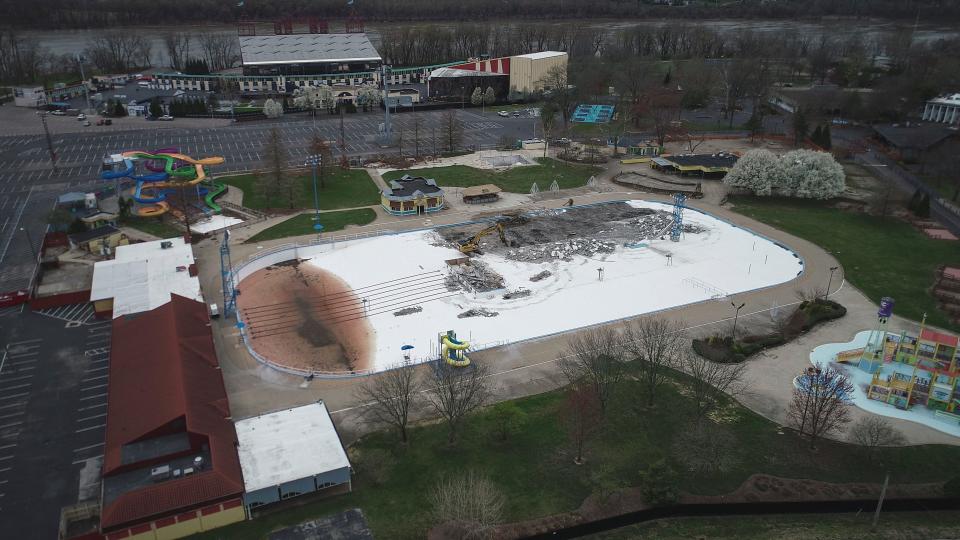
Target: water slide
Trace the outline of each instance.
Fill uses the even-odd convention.
[[[464,353],[470,346],[469,342],[465,341],[457,340],[454,332],[450,331],[441,335],[441,356],[448,364],[459,367],[464,367],[470,364],[470,359]]]
[[[105,171],[100,175],[105,179],[132,178],[136,183],[133,199],[142,206],[136,210],[137,215],[144,217],[159,216],[169,211],[179,218],[184,217],[181,212],[172,210],[166,199],[169,193],[174,193],[185,186],[195,186],[207,181],[212,191],[205,186],[197,187],[198,196],[206,196],[205,202],[217,213],[222,210],[212,199],[226,191],[226,186],[208,181],[203,166],[223,164],[225,158],[217,156],[197,160],[176,152],[157,152],[129,151],[121,154],[125,167],[118,171]],[[136,175],[134,160],[147,160],[147,169],[153,171],[152,174]],[[163,167],[157,166],[158,162],[163,162]],[[177,180],[168,182],[172,178]]]

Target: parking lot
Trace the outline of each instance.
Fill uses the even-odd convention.
[[[15,317],[5,316],[0,333],[0,436],[0,529],[4,538],[55,538],[60,508],[99,495],[99,475],[103,451],[111,327],[109,321],[87,321],[93,324],[74,325],[63,319],[25,311]]]

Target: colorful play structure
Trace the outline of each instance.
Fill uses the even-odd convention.
[[[177,193],[185,187],[192,187],[198,199],[202,197],[206,206],[196,206],[206,214],[219,213],[223,210],[214,200],[227,190],[224,184],[215,182],[207,177],[204,167],[222,164],[225,158],[219,156],[209,157],[197,160],[182,154],[175,149],[168,148],[152,152],[138,151],[129,151],[113,156],[110,162],[119,165],[118,169],[102,171],[102,179],[113,180],[131,179],[136,183],[131,197],[138,204],[133,213],[142,217],[154,217],[169,212],[178,218],[182,218],[182,211],[172,209],[167,199],[169,195]],[[141,161],[148,172],[140,173],[137,166]]]
[[[925,328],[925,317],[918,333],[902,331],[898,334],[886,331],[884,321],[868,333],[866,346],[838,352],[833,361],[853,365],[872,376],[866,386],[866,394],[869,399],[883,402],[902,410],[907,410],[916,405],[921,405],[947,420],[960,421],[960,415],[957,414],[960,403],[960,337]]]
[[[439,334],[439,338],[441,347],[441,357],[447,364],[458,367],[464,367],[470,364],[470,359],[466,356],[465,352],[470,346],[469,342],[458,340],[456,334],[453,330],[449,330],[445,333]]]

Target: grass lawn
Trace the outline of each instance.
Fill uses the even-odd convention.
[[[882,513],[877,531],[871,528],[873,512],[864,512],[858,516],[849,514],[820,514],[716,517],[668,519],[630,526],[596,535],[592,538],[607,540],[642,538],[648,540],[684,539],[699,538],[740,540],[780,538],[814,538],[822,540],[872,539],[881,538],[955,538],[960,536],[960,512],[942,511],[918,512]]]
[[[495,419],[489,408],[467,418],[455,447],[447,446],[445,424],[431,423],[410,429],[411,442],[405,448],[393,432],[375,432],[352,446],[349,453],[356,472],[352,493],[270,513],[254,520],[211,531],[196,538],[263,539],[270,530],[353,507],[362,508],[377,538],[422,538],[433,524],[427,496],[439,478],[473,469],[490,477],[506,497],[504,520],[515,521],[573,510],[593,491],[640,484],[640,470],[655,460],[665,459],[677,473],[679,489],[702,494],[722,494],[733,490],[754,472],[791,477],[827,480],[883,482],[883,468],[869,463],[857,449],[845,444],[821,442],[816,453],[809,452],[807,442],[728,399],[713,417],[719,429],[735,440],[728,448],[731,465],[725,472],[695,473],[678,457],[678,448],[690,446],[677,439],[689,430],[693,418],[692,401],[682,375],[675,375],[658,391],[656,408],[645,408],[638,382],[628,377],[610,406],[600,433],[587,447],[585,465],[574,465],[572,447],[556,416],[564,397],[558,390],[514,401],[522,413],[517,431],[503,442],[495,434]],[[878,457],[889,467],[892,482],[923,482],[942,479],[946,471],[955,471],[960,449],[946,445],[882,449]]]
[[[382,175],[386,181],[401,178],[405,173],[435,179],[440,186],[449,187],[467,187],[484,184],[495,184],[505,191],[516,193],[529,193],[532,183],[537,182],[541,191],[546,191],[555,179],[561,189],[566,189],[584,186],[592,175],[599,174],[602,169],[594,166],[567,163],[551,158],[535,158],[540,166],[521,166],[498,172],[461,165],[454,165],[443,167],[391,171]]]
[[[848,280],[877,304],[882,296],[892,296],[897,302],[895,313],[919,321],[925,311],[928,315],[928,322],[941,327],[960,330],[956,325],[951,325],[946,315],[937,309],[935,300],[927,291],[933,284],[935,266],[942,264],[960,265],[960,247],[957,243],[930,239],[907,224],[892,218],[882,219],[878,217],[839,211],[822,202],[744,197],[731,197],[735,211],[811,241],[832,253],[843,265]]]
[[[171,224],[164,221],[157,217],[135,217],[134,215],[119,225],[125,227],[129,227],[154,236],[163,239],[182,236],[185,232]]]
[[[290,219],[264,230],[250,238],[246,243],[253,243],[263,241],[316,233],[313,228],[315,214],[300,214]],[[368,208],[321,213],[321,222],[324,226],[323,232],[330,232],[342,230],[348,225],[365,225],[374,221],[376,217],[376,212]]]
[[[324,187],[319,190],[319,201],[321,210],[329,210],[367,206],[379,203],[379,190],[366,172],[359,169],[344,170],[336,168],[324,183]],[[243,205],[250,208],[260,210],[275,208],[288,209],[289,205],[285,195],[274,191],[266,195],[256,187],[257,176],[251,173],[241,175],[220,177],[216,180],[231,186],[235,186],[243,191]],[[298,183],[294,204],[296,208],[314,208],[312,173],[295,175]]]

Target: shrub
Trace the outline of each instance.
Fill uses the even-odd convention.
[[[662,458],[654,462],[650,463],[646,469],[640,472],[640,478],[641,482],[640,489],[645,502],[652,505],[668,505],[676,502],[679,498],[678,477],[676,471]]]

